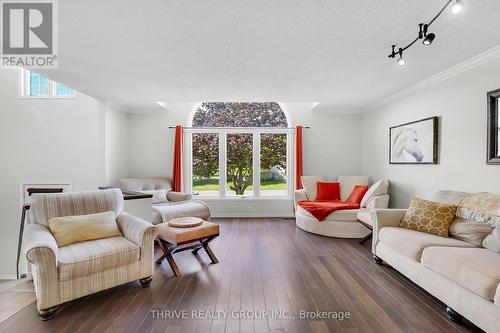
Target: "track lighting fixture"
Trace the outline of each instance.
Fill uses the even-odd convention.
[[[434,22],[443,12],[448,6],[452,5],[451,10],[452,14],[457,14],[461,12],[464,5],[462,0],[448,0],[442,8],[434,17],[429,23],[419,23],[419,29],[418,36],[411,42],[407,46],[398,48],[396,52],[396,45],[392,45],[392,50],[388,57],[391,58],[396,58],[396,55],[400,55],[397,59],[397,63],[401,66],[406,65],[406,60],[403,56],[403,52],[415,44],[417,40],[422,40],[422,45],[430,46],[433,42],[436,37],[435,33],[428,33],[429,28]]]

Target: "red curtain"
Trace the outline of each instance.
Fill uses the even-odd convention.
[[[182,162],[183,158],[182,154],[183,148],[183,130],[182,126],[176,126],[175,133],[174,153],[173,166],[172,189],[177,192],[182,192]]]
[[[302,159],[302,126],[297,126],[295,132],[295,188],[298,189],[302,189],[301,178],[303,174]]]

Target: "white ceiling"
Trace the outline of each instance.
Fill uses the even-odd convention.
[[[457,17],[446,11],[431,28],[438,35],[431,48],[417,44],[405,54],[409,65],[400,69],[393,59],[387,59],[391,44],[399,42],[406,43],[415,37],[418,23],[429,20],[447,2],[436,0],[224,0],[90,0],[86,1],[59,1],[59,69],[44,74],[97,98],[110,100],[131,112],[151,111],[161,107],[154,102],[247,101],[320,102],[319,109],[335,112],[355,112],[392,94],[500,44],[500,0],[464,0],[465,10]]]

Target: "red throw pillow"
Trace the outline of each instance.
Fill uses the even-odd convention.
[[[360,204],[364,196],[368,190],[368,185],[356,185],[346,201],[349,202]]]
[[[337,182],[317,182],[317,195],[316,200],[319,201],[327,201],[340,200],[340,184]]]

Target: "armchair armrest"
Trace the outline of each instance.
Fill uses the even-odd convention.
[[[29,224],[27,227],[24,235],[26,247],[25,249],[26,257],[30,263],[37,265],[41,263],[43,258],[50,258],[50,262],[56,266],[58,255],[58,246],[52,234],[46,226],[39,224]],[[46,264],[47,260],[42,263]]]
[[[58,274],[57,266],[58,258],[58,246],[53,236],[46,226],[39,224],[29,224],[26,228],[24,239],[26,246],[25,253],[28,260],[33,266],[33,278],[37,299],[37,306],[38,310],[48,309],[60,303],[59,301]]]
[[[298,201],[307,200],[308,200],[308,198],[304,189],[299,189],[294,191],[294,209],[297,207]]]
[[[128,213],[122,212],[117,218],[117,223],[119,227],[125,238],[130,240],[142,248],[149,243],[153,244],[153,242],[156,237],[158,233],[158,230],[153,224]]]
[[[402,220],[407,210],[408,209],[376,209],[372,211],[373,228],[372,251],[375,255],[376,246],[379,240],[378,234],[383,227],[399,227],[400,223]]]
[[[190,200],[192,199],[192,195],[187,193],[170,191],[167,194],[167,200],[173,202],[185,201]]]
[[[118,225],[124,236],[139,246],[140,246],[141,258],[140,260],[141,264],[141,276],[144,278],[151,277],[154,270],[154,241],[158,234],[158,229],[151,223],[130,214],[123,212],[117,217]]]
[[[381,194],[383,195],[375,196],[373,197],[368,200],[366,204],[366,209],[369,210],[377,209],[388,208],[389,202],[389,195],[387,194]]]

